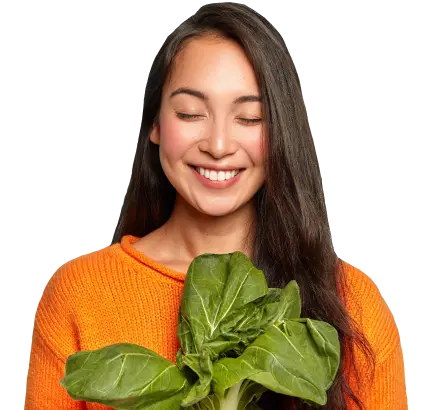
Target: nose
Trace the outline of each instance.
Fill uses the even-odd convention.
[[[221,158],[228,155],[232,154],[236,152],[238,148],[238,143],[234,137],[233,138],[231,127],[226,124],[222,121],[218,121],[214,120],[208,130],[210,135],[206,138],[202,139],[199,145],[199,149],[203,152],[206,152],[215,158]]]

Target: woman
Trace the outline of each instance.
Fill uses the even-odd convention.
[[[247,6],[234,3],[218,3],[203,6],[168,37],[155,59],[147,82],[141,128],[130,183],[111,245],[98,251],[78,257],[59,268],[47,285],[37,310],[33,336],[25,409],[103,409],[103,405],[72,400],[60,385],[67,357],[78,350],[94,350],[111,344],[125,342],[142,345],[173,361],[179,345],[176,335],[177,317],[186,272],[191,261],[200,254],[242,251],[266,274],[269,285],[281,287],[293,278],[299,283],[303,303],[301,316],[325,321],[336,327],[341,341],[341,363],[335,382],[328,391],[327,409],[407,409],[402,351],[396,323],[377,287],[363,272],[338,258],[333,249],[318,163],[297,73],[282,37],[268,21]],[[267,392],[258,404],[264,409],[309,408],[303,401]]]

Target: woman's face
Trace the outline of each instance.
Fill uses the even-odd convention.
[[[150,139],[154,143],[159,144],[161,165],[167,177],[178,193],[186,202],[199,211],[207,215],[220,216],[231,213],[248,203],[264,183],[263,150],[263,139],[266,127],[263,119],[262,104],[258,99],[260,92],[253,69],[241,47],[235,41],[206,38],[201,38],[190,41],[176,58],[175,65],[170,78],[164,85],[158,124],[154,126]],[[221,180],[236,173],[241,169],[240,173],[232,179]],[[193,90],[180,92],[179,88]],[[194,169],[200,165],[206,170]],[[231,173],[221,172],[220,167]],[[182,114],[197,116],[188,118]],[[242,100],[238,97],[250,96]]]

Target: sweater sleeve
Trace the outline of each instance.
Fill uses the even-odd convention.
[[[363,379],[356,380],[355,375],[350,376],[350,384],[353,390],[363,402],[365,410],[408,410],[404,368],[404,362],[399,331],[394,317],[389,307],[378,288],[371,278],[358,269],[349,264],[346,264],[349,285],[347,303],[350,314],[360,327],[374,352],[376,361],[373,381],[370,387],[367,383],[370,372],[369,364],[359,349],[355,348],[355,361],[360,370],[360,375]],[[358,407],[349,402],[350,408],[354,409]]]
[[[78,343],[77,330],[71,308],[70,303],[73,288],[65,277],[68,266],[64,265],[55,273],[46,286],[36,312],[32,340],[27,382],[25,402],[25,410],[52,410],[56,409],[63,410],[86,410],[86,402],[73,400],[59,382],[64,376],[67,357],[79,350]]]
[[[408,408],[404,370],[404,365],[402,349],[400,342],[398,342],[390,354],[380,363],[376,364],[374,380],[368,397],[365,404],[367,410],[407,410]]]

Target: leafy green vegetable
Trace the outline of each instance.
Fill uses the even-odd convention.
[[[225,358],[218,361],[214,366],[213,377],[214,389],[220,397],[225,394],[225,390],[245,379],[250,379],[276,392],[302,398],[312,402],[324,405],[327,401],[325,391],[330,387],[339,363],[339,344],[336,334],[329,325],[324,322],[307,319],[289,320],[278,326],[272,326],[247,347],[244,353],[238,358]]]
[[[299,397],[312,406],[324,405],[327,400],[326,392],[331,386],[339,368],[340,346],[336,329],[328,323],[301,317],[301,304],[299,288],[295,281],[290,281],[284,289],[268,288],[263,272],[255,268],[247,256],[240,252],[225,254],[203,254],[193,260],[188,271],[181,300],[177,333],[181,346],[176,356],[176,365],[142,346],[126,343],[116,344],[92,351],[80,351],[68,357],[64,376],[60,383],[74,400],[94,401],[121,410],[178,410],[185,408],[192,410],[259,410],[257,403],[267,389],[290,396]]]
[[[68,357],[65,369],[65,377],[59,382],[69,393],[72,398],[76,400],[92,401],[123,409],[141,408],[148,409],[154,408],[149,406],[170,398],[176,395],[176,401],[184,395],[188,387],[188,383],[183,373],[172,363],[156,353],[141,346],[125,343],[111,345],[94,351],[81,351]]]

